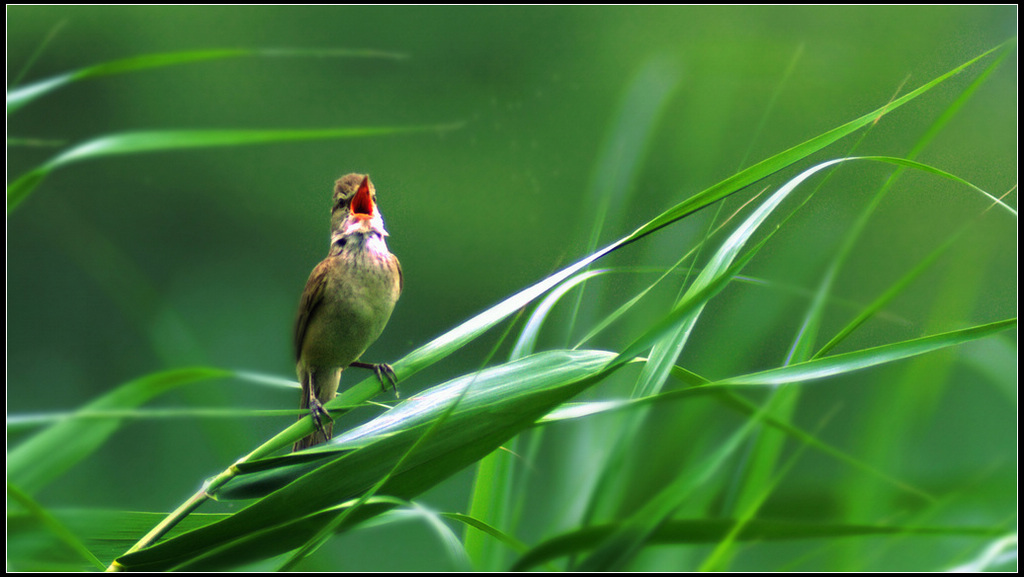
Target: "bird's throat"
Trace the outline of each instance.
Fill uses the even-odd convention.
[[[362,232],[336,236],[333,240],[329,256],[344,256],[351,261],[359,263],[383,261],[388,259],[391,255],[383,235],[374,231],[366,233]]]

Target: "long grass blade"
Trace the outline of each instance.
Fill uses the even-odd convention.
[[[716,385],[778,385],[822,379],[872,367],[882,364],[912,357],[988,337],[1017,326],[1017,319],[1013,318],[972,327],[876,347],[812,360],[769,370],[723,379],[711,384]]]
[[[1017,210],[1004,203],[1001,199],[989,193],[977,186],[957,176],[932,166],[908,159],[884,156],[863,156],[859,157],[850,157],[854,159],[873,160],[893,164],[904,167],[915,169],[945,178],[966,186],[981,194],[1017,218]]]
[[[103,419],[74,418],[57,422],[11,450],[7,456],[8,481],[35,493],[72,466],[86,457],[105,442],[120,427],[121,419]],[[231,376],[231,372],[220,369],[199,367],[180,369],[148,375],[124,384],[80,408],[81,413],[101,412],[134,408],[163,393],[188,384]]]
[[[21,176],[7,187],[7,209],[9,213],[28,197],[46,176],[58,168],[77,161],[116,155],[134,154],[181,149],[192,149],[331,139],[343,139],[431,131],[443,131],[457,128],[460,124],[440,124],[427,126],[355,127],[303,130],[175,130],[120,133],[96,138],[76,146]]]
[[[448,513],[441,513],[442,516],[460,522],[489,536],[495,540],[505,545],[510,549],[520,553],[525,553],[529,548],[527,544],[512,536],[476,518],[465,514],[446,512]]]
[[[53,91],[78,81],[144,70],[196,62],[243,57],[349,57],[399,59],[405,57],[401,54],[370,50],[325,49],[321,50],[277,49],[215,49],[209,50],[188,51],[143,55],[97,64],[37,81],[27,85],[17,87],[7,92],[7,117],[33,101]]]
[[[543,324],[553,307],[568,291],[594,277],[611,272],[607,269],[586,271],[569,279],[550,292],[537,306],[521,332],[510,355],[510,360],[515,360],[527,356],[535,351],[537,337]]]

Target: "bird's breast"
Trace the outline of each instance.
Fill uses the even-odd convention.
[[[397,263],[384,246],[382,251],[368,242],[354,250],[344,250],[334,258],[326,280],[325,295],[309,322],[303,345],[303,357],[317,365],[345,366],[358,359],[381,334],[389,319],[399,295]]]

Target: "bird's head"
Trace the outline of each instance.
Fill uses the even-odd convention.
[[[389,235],[384,228],[383,219],[376,201],[375,189],[368,175],[352,173],[344,176],[335,182],[332,210],[332,244],[347,237],[357,234],[366,236],[375,234],[383,237]]]

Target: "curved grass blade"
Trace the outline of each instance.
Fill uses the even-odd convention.
[[[58,422],[19,445],[7,454],[8,481],[24,488],[30,494],[34,493],[103,444],[121,425],[121,419],[72,419]],[[156,396],[178,387],[197,382],[231,376],[232,372],[220,369],[199,367],[180,369],[151,374],[121,385],[112,391],[83,406],[79,411],[86,413],[128,409],[139,406]]]
[[[619,356],[618,362],[625,362],[634,358],[650,347],[667,331],[685,315],[692,313],[694,309],[722,288],[723,279],[730,277],[738,273],[742,268],[771,237],[772,232],[756,246],[733,263],[729,264],[748,237],[763,221],[774,207],[793,189],[814,174],[828,167],[852,160],[879,160],[879,158],[859,157],[849,157],[827,161],[806,170],[783,186],[734,232],[701,273],[673,312],[626,348]],[[723,271],[722,266],[730,267]],[[891,159],[899,161],[903,159]]]
[[[912,168],[951,180],[958,183],[966,186],[980,193],[985,196],[995,204],[1003,208],[1016,218],[1017,216],[1017,210],[1004,203],[1002,200],[971,183],[957,176],[932,166],[915,161],[903,158],[884,156],[861,156],[857,157],[850,157],[850,159],[867,160],[873,160],[898,165],[903,167]]]
[[[579,348],[599,334],[624,315],[658,285],[681,267],[690,258],[695,256],[703,246],[711,237],[726,226],[732,219],[737,214],[750,203],[760,196],[760,193],[746,202],[729,217],[719,224],[717,228],[708,234],[692,248],[680,257],[675,264],[663,271],[658,278],[611,313],[599,320],[573,348]]]
[[[506,545],[509,549],[522,553],[529,551],[529,546],[525,543],[512,536],[476,518],[468,515],[448,512],[449,513],[441,513],[442,516],[462,523],[476,530],[491,537],[495,540]]]
[[[803,172],[785,184],[751,214],[729,237],[718,250],[691,285],[672,313],[642,337],[627,347],[619,356],[620,361],[625,362],[639,355],[649,347],[661,341],[661,335],[670,330],[676,332],[668,348],[674,350],[680,348],[697,320],[705,302],[720,289],[723,279],[728,279],[738,273],[743,267],[771,237],[772,232],[756,246],[738,259],[739,252],[750,237],[781,202],[800,184],[819,171],[841,162],[846,159],[836,159],[819,164]],[[647,384],[641,391],[642,395],[657,390],[671,369],[678,354],[678,350],[670,363],[657,369],[659,374],[647,377]],[[661,365],[670,357],[662,352]]]
[[[741,541],[786,541],[800,539],[825,539],[877,535],[922,535],[986,537],[1003,533],[1002,528],[978,527],[866,525],[827,524],[761,519],[752,519],[736,537]],[[511,571],[525,571],[541,563],[562,557],[587,551],[616,530],[616,525],[601,525],[589,527],[561,535],[548,540],[535,547],[512,566]],[[699,520],[674,520],[666,522],[651,535],[651,543],[680,545],[717,543],[724,538],[737,522],[732,519],[703,519]]]
[[[537,306],[521,332],[510,355],[510,360],[516,360],[532,354],[535,349],[537,337],[543,324],[553,307],[568,291],[593,277],[610,272],[607,268],[602,270],[586,271],[581,273],[566,281],[550,292]]]
[[[369,50],[326,49],[319,50],[279,49],[214,49],[210,50],[187,51],[142,55],[108,62],[90,66],[41,80],[9,90],[7,94],[7,115],[9,116],[31,102],[46,94],[75,82],[95,78],[143,70],[204,61],[253,56],[266,57],[354,57],[399,59],[405,57],[401,54]]]
[[[360,526],[364,528],[376,527],[413,520],[422,520],[442,544],[449,560],[458,571],[472,571],[472,565],[464,547],[452,528],[444,520],[451,519],[453,514],[435,511],[415,501],[410,501],[367,521]]]
[[[21,203],[50,172],[73,162],[109,156],[181,149],[191,149],[330,139],[342,139],[419,132],[451,130],[461,125],[455,124],[425,126],[357,127],[303,130],[297,129],[267,130],[179,130],[128,132],[95,138],[72,148],[18,178],[7,187],[7,209],[9,213]]]
[[[894,361],[904,359],[991,336],[1017,326],[1017,319],[1013,318],[977,326],[852,352],[820,358],[804,362],[750,374],[727,378],[707,385],[777,385],[815,380],[840,375]]]
[[[809,177],[828,167],[853,160],[875,160],[923,170],[964,184],[981,193],[1002,206],[1016,216],[1016,211],[985,191],[956,176],[924,164],[892,157],[871,156],[873,157],[851,157],[836,159],[824,162],[806,170],[785,184],[740,225],[726,241],[693,283],[681,301],[704,290],[730,265],[749,237],[764,221],[771,212],[793,190]],[[682,324],[677,328],[678,334],[671,344],[669,354],[659,355],[665,358],[674,359],[678,356],[680,349],[699,314],[700,309],[696,308],[688,324]],[[661,371],[650,374],[641,391],[644,396],[658,389],[672,366],[668,366]],[[638,340],[619,356],[632,358],[643,352],[641,346],[645,346],[649,338]]]
[[[132,57],[91,66],[36,81],[7,91],[6,100],[6,111],[9,116],[31,102],[46,94],[77,81],[147,69],[164,67],[178,64],[251,55],[256,51],[236,49],[222,49],[155,54]]]

